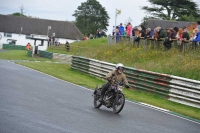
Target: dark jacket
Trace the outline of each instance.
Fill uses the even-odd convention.
[[[176,36],[177,32],[175,31],[173,32],[171,32],[171,39],[176,39]]]
[[[186,38],[186,40],[189,40],[190,38],[189,34],[187,33],[189,32],[183,32],[183,34],[182,38]]]
[[[158,39],[162,38],[166,38],[166,33],[163,29],[159,29],[161,30],[158,32],[158,38],[157,36]]]

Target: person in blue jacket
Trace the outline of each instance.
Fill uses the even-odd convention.
[[[124,34],[124,28],[122,24],[123,23],[120,23],[119,30],[121,36],[125,35]]]
[[[193,42],[197,42],[195,43],[200,42],[200,32],[198,28],[195,29],[196,35],[196,36],[193,40]]]

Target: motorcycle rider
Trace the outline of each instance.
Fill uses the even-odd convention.
[[[103,98],[105,93],[108,89],[110,86],[111,85],[116,85],[116,82],[113,81],[122,82],[124,83],[126,88],[130,88],[129,84],[128,83],[127,79],[124,73],[123,74],[124,66],[122,63],[118,63],[116,66],[116,70],[114,70],[110,72],[106,75],[106,79],[110,82],[105,83],[107,84],[102,85],[102,87],[101,96],[99,101],[102,102],[103,102]]]

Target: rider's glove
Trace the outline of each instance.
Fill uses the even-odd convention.
[[[129,85],[125,85],[126,88],[130,88],[130,86]]]

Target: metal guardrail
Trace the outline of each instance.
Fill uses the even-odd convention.
[[[127,67],[125,67],[125,73],[129,82],[130,86],[134,87],[133,88],[146,91],[161,95],[168,99],[168,100],[195,107],[200,108],[200,81],[193,80],[165,74],[162,74],[154,72],[143,70]],[[107,73],[112,70],[115,69],[115,64],[113,64],[105,62],[87,58],[76,56],[72,56],[72,69],[74,69],[87,73],[96,77],[103,78],[104,78]]]

